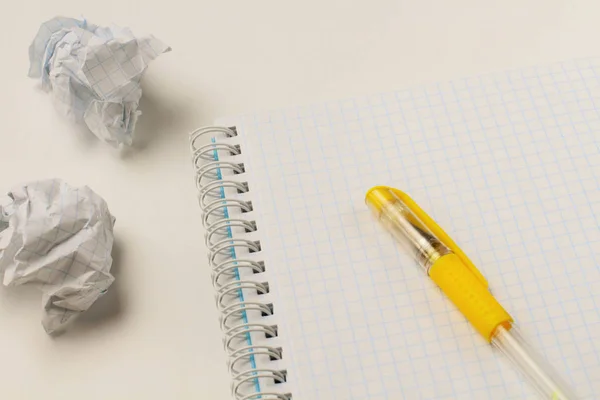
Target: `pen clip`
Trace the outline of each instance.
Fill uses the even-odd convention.
[[[391,191],[425,224],[437,238],[443,242],[448,248],[454,252],[474,275],[480,281],[488,288],[488,283],[485,278],[472,262],[460,248],[441,227],[406,194],[400,190],[390,187],[386,187]]]

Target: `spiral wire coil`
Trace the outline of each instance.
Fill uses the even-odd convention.
[[[212,271],[211,276],[216,293],[216,304],[221,315],[220,323],[224,336],[224,346],[229,358],[228,368],[232,378],[231,392],[235,400],[292,400],[291,394],[278,391],[276,385],[286,382],[287,372],[279,367],[283,356],[282,349],[269,344],[270,339],[278,336],[277,326],[262,321],[274,314],[273,305],[255,299],[270,292],[268,283],[252,280],[252,275],[266,272],[264,262],[258,261],[253,257],[238,254],[261,252],[260,242],[244,237],[257,231],[257,226],[254,221],[244,218],[244,213],[252,212],[253,208],[251,201],[234,198],[231,193],[245,194],[249,192],[248,183],[239,181],[235,176],[245,173],[245,164],[237,161],[243,152],[239,145],[216,141],[219,138],[233,138],[237,136],[236,128],[216,127],[205,127],[191,133],[190,141],[203,225],[206,231],[205,242],[209,252],[208,257]],[[209,136],[212,143],[200,145],[201,139]],[[239,215],[229,216],[232,209],[240,210]],[[244,293],[257,294],[248,300]]]

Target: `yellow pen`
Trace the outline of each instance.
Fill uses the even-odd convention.
[[[378,186],[369,190],[366,195],[366,203],[377,218],[407,250],[413,253],[418,263],[464,315],[486,341],[496,347],[516,365],[545,399],[560,400],[575,399],[574,393],[559,378],[548,363],[528,346],[517,331],[512,318],[490,293],[487,281],[470,260],[443,230],[406,194],[392,187]]]

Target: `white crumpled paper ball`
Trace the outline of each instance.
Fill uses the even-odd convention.
[[[99,27],[82,20],[61,17],[57,17],[42,24],[29,50],[30,67],[28,76],[41,79],[43,88],[53,93],[54,103],[60,112],[78,122],[83,122],[99,139],[116,147],[122,145],[131,145],[137,119],[141,113],[137,110],[142,93],[140,82],[149,63],[161,54],[172,49],[152,36],[137,39],[129,29],[116,26],[106,27]]]
[[[88,187],[72,187],[59,179],[35,182],[14,188],[8,194],[9,200],[6,205],[0,207],[0,275],[4,273],[3,282],[5,286],[32,285],[38,287],[43,293],[43,327],[50,334],[61,330],[76,316],[87,309],[107,290],[114,280],[110,272],[112,261],[111,253],[114,239],[113,230],[115,219],[111,214],[105,201]]]

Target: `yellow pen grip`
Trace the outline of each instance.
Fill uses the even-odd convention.
[[[494,331],[499,325],[503,325],[506,329],[510,329],[512,318],[496,300],[485,286],[470,270],[457,255],[452,253],[441,257],[430,268],[429,275],[478,331],[490,343]]]

